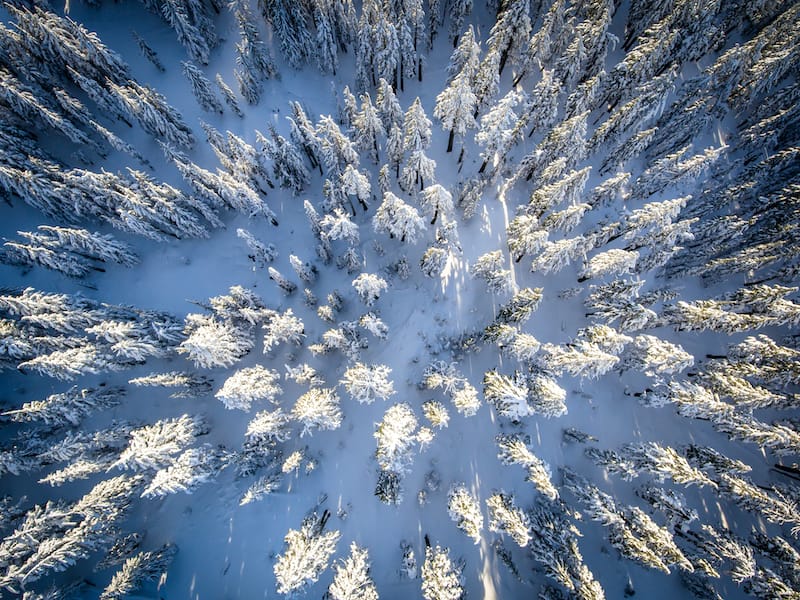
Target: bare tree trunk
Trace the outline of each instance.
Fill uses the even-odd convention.
[[[452,151],[454,139],[454,129],[451,129],[449,135],[447,150],[448,153]]]

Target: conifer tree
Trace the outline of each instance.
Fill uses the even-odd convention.
[[[450,517],[463,532],[472,539],[475,544],[480,542],[484,521],[478,500],[469,492],[464,484],[456,484],[451,487],[448,493],[448,513]]]
[[[441,121],[443,129],[449,130],[447,153],[452,151],[454,138],[456,135],[463,137],[467,130],[476,127],[474,115],[477,99],[471,88],[471,84],[466,77],[460,75],[455,77],[445,90],[437,96],[434,116]]]
[[[159,59],[157,54],[137,32],[133,31],[132,34],[138,45],[143,56],[160,72],[165,72],[165,68]]]
[[[432,547],[429,544],[426,548],[425,560],[421,569],[422,583],[422,595],[425,600],[457,600],[463,597],[463,562],[455,561],[450,558],[449,549],[438,546]]]
[[[526,547],[530,539],[530,524],[526,513],[517,507],[513,496],[501,492],[492,494],[486,501],[489,512],[489,527],[490,531],[506,533],[521,547]]]
[[[531,26],[531,21],[529,13],[530,3],[526,0],[505,0],[499,8],[497,20],[491,30],[488,40],[489,53],[495,53],[499,54],[498,74],[502,74],[508,59],[511,58],[513,64],[518,62],[521,56],[522,46],[530,36]]]
[[[308,13],[307,6],[282,0],[259,0],[259,7],[263,16],[271,25],[280,42],[281,50],[285,58],[293,67],[298,68],[302,66],[313,58],[313,49],[315,45],[311,36],[311,29],[308,25],[311,17]]]
[[[460,38],[452,54],[447,68],[447,72],[449,77],[448,84],[459,75],[465,77],[470,83],[474,83],[474,79],[480,63],[480,47],[475,39],[474,27],[470,24],[466,30]]]
[[[436,162],[425,154],[425,150],[419,149],[411,152],[402,171],[399,182],[401,187],[408,192],[413,191],[417,183],[422,191],[425,188],[426,182],[433,181]]]
[[[354,541],[350,547],[350,554],[334,567],[335,571],[334,579],[328,589],[328,594],[332,600],[378,600],[378,593],[369,573],[370,562],[367,548],[361,548]]]
[[[368,152],[374,163],[377,165],[379,158],[379,139],[387,133],[378,111],[373,105],[369,94],[363,94],[361,97],[361,108],[354,120],[353,125],[356,132],[355,143],[358,148],[363,151]]]
[[[483,148],[481,155],[483,161],[478,172],[483,173],[487,165],[492,161],[493,171],[498,169],[504,164],[506,155],[517,138],[514,127],[518,120],[518,116],[514,111],[515,106],[521,101],[523,95],[512,89],[502,98],[481,118],[479,130],[475,136],[475,141]]]
[[[210,81],[204,75],[200,69],[191,63],[183,60],[181,64],[185,76],[189,82],[192,92],[200,105],[205,110],[211,112],[223,113],[222,105],[214,92]]]
[[[399,127],[403,123],[404,113],[392,87],[386,79],[380,78],[378,83],[375,107],[382,121],[385,133],[391,131],[394,125]]]
[[[341,425],[343,417],[338,394],[332,388],[312,388],[298,398],[291,412],[291,416],[302,424],[301,436],[312,434],[316,430],[337,430]]]
[[[392,369],[384,365],[367,365],[357,362],[345,371],[343,378],[340,382],[351,397],[361,403],[371,404],[377,398],[386,400],[395,393],[393,382],[387,378]]]
[[[164,576],[177,551],[177,546],[167,544],[155,551],[140,552],[127,559],[113,576],[111,581],[99,597],[103,600],[119,600],[138,590],[147,582],[155,581]]]
[[[442,221],[446,223],[452,221],[453,213],[453,207],[452,196],[445,188],[438,184],[433,184],[425,188],[420,196],[420,202],[423,210],[426,216],[431,216],[430,224],[432,225],[436,223],[437,218],[441,215]]]
[[[278,555],[273,568],[277,584],[277,592],[282,595],[289,595],[297,592],[311,583],[316,582],[327,568],[329,561],[335,550],[341,534],[337,531],[324,532],[330,513],[326,510],[320,517],[315,512],[304,519],[299,530],[290,529],[284,539],[287,548],[283,553]]]
[[[400,403],[392,406],[386,411],[381,422],[377,424],[374,435],[377,444],[376,458],[382,471],[388,471],[403,475],[408,469],[413,459],[411,453],[415,439],[418,422],[411,407],[406,403]]]
[[[258,365],[250,368],[240,369],[227,379],[215,396],[221,400],[227,409],[237,408],[248,412],[254,401],[267,400],[274,403],[276,398],[282,393],[282,388],[276,383],[281,379],[276,371],[270,370]]]

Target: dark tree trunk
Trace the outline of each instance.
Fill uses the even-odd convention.
[[[451,129],[449,133],[448,143],[447,147],[447,151],[448,153],[452,151],[454,139],[454,133],[455,135],[454,129]]]
[[[484,160],[478,172],[480,174],[484,172],[486,167],[488,163],[488,160]]]
[[[501,54],[498,71],[498,74],[501,76],[505,66],[508,58],[509,48],[506,48]]]
[[[464,155],[464,147],[463,144],[460,150],[459,157],[457,162],[460,164],[462,163]]]

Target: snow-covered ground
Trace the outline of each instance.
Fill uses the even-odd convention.
[[[219,448],[225,466],[191,492],[140,498],[140,487],[116,536],[137,532],[144,536],[136,553],[172,544],[179,549],[164,575],[133,593],[146,597],[207,599],[277,597],[280,585],[273,567],[291,552],[283,538],[313,510],[331,512],[324,531],[340,533],[330,565],[346,558],[352,541],[369,550],[370,575],[381,598],[420,598],[422,579],[401,574],[404,541],[411,546],[421,570],[428,544],[449,548],[451,559],[463,559],[463,591],[472,598],[533,598],[547,585],[559,587],[546,564],[555,554],[531,512],[531,541],[523,546],[490,526],[489,497],[502,490],[523,510],[551,511],[574,525],[583,562],[610,599],[635,594],[654,599],[692,596],[680,573],[691,571],[723,597],[798,597],[798,571],[756,552],[751,573],[735,582],[730,573],[735,562],[710,542],[712,531],[730,531],[746,550],[752,530],[796,544],[797,482],[772,467],[793,464],[800,449],[795,394],[797,378],[773,394],[789,400],[789,411],[770,406],[753,413],[763,424],[790,418],[777,444],[733,441],[708,419],[682,416],[675,392],[663,406],[647,406],[638,396],[684,381],[708,385],[706,361],[751,336],[763,334],[790,348],[797,319],[796,288],[787,289],[782,321],[764,308],[769,320],[729,334],[718,330],[683,331],[669,305],[723,297],[760,278],[758,269],[708,281],[689,271],[667,279],[661,267],[602,271],[596,255],[628,246],[633,212],[649,203],[694,195],[749,167],[737,128],[743,115],[757,112],[756,101],[735,113],[714,114],[705,128],[690,133],[691,156],[729,144],[717,163],[675,184],[670,180],[653,195],[636,194],[635,180],[660,157],[638,152],[623,165],[632,177],[621,193],[588,208],[569,233],[551,229],[549,242],[602,232],[603,225],[623,223],[607,243],[589,243],[567,267],[551,269],[531,250],[517,262],[508,247],[508,224],[548,182],[543,163],[530,181],[508,182],[534,148],[547,152],[548,131],[564,121],[571,87],[566,84],[558,97],[558,118],[528,137],[528,126],[489,180],[471,219],[458,207],[431,224],[418,191],[401,189],[390,165],[390,191],[422,212],[426,227],[415,244],[374,231],[373,219],[382,201],[378,169],[387,162],[385,137],[381,137],[378,165],[361,151],[359,165],[372,183],[367,211],[353,199],[359,236],[353,246],[361,263],[349,273],[335,263],[348,247],[344,239],[332,240],[333,262],[323,263],[303,205],[306,199],[324,216],[324,176],[306,161],[311,180],[299,194],[276,185],[259,192],[279,223],[226,210],[207,239],[171,239],[158,243],[85,218],[76,225],[117,237],[141,258],[133,268],[104,262],[103,269],[76,280],[43,268],[0,264],[3,299],[27,287],[50,293],[76,294],[100,302],[171,313],[182,324],[190,313],[210,314],[207,301],[239,285],[257,294],[271,311],[291,311],[304,324],[301,344],[281,343],[265,353],[262,326],[273,318],[261,312],[251,333],[255,346],[229,367],[201,368],[172,343],[163,356],[64,382],[9,363],[8,341],[0,338],[0,400],[5,411],[78,387],[123,386],[127,391],[118,405],[91,413],[77,425],[42,433],[51,444],[74,431],[95,431],[126,420],[140,427],[186,414],[204,416],[208,430],[183,446]],[[138,2],[71,3],[69,17],[92,31],[130,65],[131,78],[160,92],[191,128],[198,142],[186,156],[209,172],[222,168],[200,125],[201,121],[257,147],[256,131],[290,137],[291,102],[298,101],[315,124],[326,114],[339,121],[345,85],[356,91],[355,45],[340,55],[336,74],[321,74],[313,63],[296,70],[287,63],[272,27],[252,8],[281,76],[264,81],[261,102],[252,106],[239,96],[243,119],[226,107],[223,115],[202,111],[180,68],[187,55],[168,25]],[[629,481],[584,454],[588,447],[617,451],[642,441],[682,450],[688,445],[708,446],[753,468],[746,476],[776,499],[775,485],[789,486],[782,520],[754,505],[747,511],[724,492],[719,472],[704,465],[708,483],[682,486],[673,470],[660,478],[655,467],[633,466],[640,476]],[[457,200],[460,186],[478,173],[483,161],[473,128],[447,152],[448,133],[434,116],[437,97],[448,84],[449,15],[425,57],[422,82],[410,77],[396,96],[405,112],[418,96],[433,129],[426,155],[436,161],[435,180]],[[23,433],[34,426],[2,422],[2,494],[22,500],[21,511],[59,498],[74,502],[106,478],[130,472],[115,464],[87,478],[55,488],[37,481],[68,463],[41,464],[13,473]],[[624,350],[580,339],[582,329],[605,322],[587,317],[586,297],[599,286],[617,280],[643,280],[638,299],[652,292],[676,293],[651,303],[652,319],[624,331]],[[12,596],[85,581],[75,597],[98,598],[118,567],[91,570],[111,544],[106,541],[20,588],[12,576],[20,557],[6,558],[23,516],[3,509],[0,580]],[[381,468],[375,433],[398,424],[386,410],[402,402],[412,409],[418,426],[387,442],[411,447],[401,478],[402,499],[394,505],[375,496]],[[727,50],[755,38],[759,29],[743,16],[719,47],[682,62],[652,118],[639,120],[626,137],[653,126],[690,82]],[[245,433],[258,412],[279,408],[293,417],[273,453],[277,461],[243,477],[238,474]],[[312,388],[287,378],[287,369],[308,363],[339,397],[342,420],[306,432],[294,403]],[[273,401],[255,400],[249,410],[229,409],[215,395],[235,372],[259,365],[279,373],[282,391]],[[525,288],[541,288],[542,298],[528,320],[506,319],[516,335],[531,334],[543,347],[525,361],[484,329],[503,322],[501,308]],[[37,142],[66,167],[113,172],[142,167],[124,153],[74,155],[78,147],[48,128]],[[154,180],[190,190],[153,137],[96,109],[99,120],[150,160]],[[212,83],[217,72],[233,88],[238,29],[230,10],[208,10],[221,41],[201,70]],[[366,344],[354,354],[314,351],[326,332],[372,311],[389,329],[384,339],[356,326]],[[357,402],[341,379],[357,363],[388,366],[394,394],[369,402]],[[10,193],[0,207],[0,237],[11,241],[41,225],[62,225]],[[572,169],[592,168],[584,187],[571,203],[589,202],[596,187],[614,177],[600,168],[615,145],[609,141],[585,156],[562,144],[551,159],[566,158]],[[531,452],[544,464],[559,497],[554,499],[528,466],[502,464],[496,437],[524,433]],[[591,518],[592,507],[564,484],[561,468],[572,469],[611,497],[620,511],[603,526]],[[197,373],[214,381],[196,397],[170,398],[175,389],[132,385],[130,379],[172,371]],[[424,384],[435,362],[453,363],[463,386],[476,388],[480,408],[459,411],[448,391]],[[484,522],[472,539],[449,516],[448,491],[460,484],[478,501]],[[492,369],[509,378],[519,370],[523,395],[519,420],[510,419],[483,378]],[[609,531],[637,536],[669,565],[669,575],[620,555]],[[697,510],[697,519],[673,519],[641,497],[647,481],[684,495],[686,511]],[[659,357],[640,358],[645,334],[681,347],[694,361],[651,375]],[[552,43],[567,55],[575,26],[611,2],[555,2],[570,8]],[[684,555],[680,565],[644,531],[619,520],[628,506],[640,507]],[[428,278],[419,263],[445,222],[453,222],[445,269]],[[548,417],[533,406],[537,382],[545,380],[564,389],[566,413]],[[602,62],[607,72],[627,56],[623,46],[630,3],[619,3],[608,30],[619,38]],[[485,57],[496,8],[476,4],[461,28],[473,26]],[[478,115],[485,115],[509,90],[524,64],[513,55]],[[369,307],[351,283],[362,273],[378,275],[387,285]],[[270,264],[254,264],[239,228],[278,250]],[[282,476],[275,490],[255,502],[240,503],[257,478],[274,473]],[[615,363],[595,377],[574,375],[591,348]],[[473,270],[481,257],[499,249],[502,258],[485,279],[499,278],[496,291]],[[298,594],[321,597],[334,579],[331,565]],[[588,116],[583,145],[613,113],[600,105]],[[603,597],[570,572],[574,589],[559,588],[566,598]],[[289,262],[293,254],[319,271],[313,283],[304,283]],[[132,29],[157,51],[163,74],[141,56]],[[331,324],[317,314],[334,290],[344,299]],[[530,36],[542,30],[550,4],[533,1]],[[658,244],[657,234],[685,216],[663,220],[638,248],[642,257]],[[425,416],[430,401],[442,403],[450,417],[439,429]],[[516,89],[532,95],[543,74],[533,66]],[[300,287],[287,296],[268,275],[268,265]],[[691,226],[695,229],[739,207],[721,205]],[[714,4],[684,1],[666,16],[693,7],[704,16]],[[766,567],[789,589],[780,595],[776,581],[764,585]],[[714,390],[739,413],[751,414],[738,400]],[[796,86],[796,71],[767,92]],[[20,320],[0,298],[0,319]],[[573,429],[593,437],[580,443],[563,435]],[[715,566],[718,576],[700,577],[701,563]],[[294,470],[283,462],[299,450],[303,454]],[[780,4],[797,26],[797,6]],[[304,286],[318,298],[317,306],[304,302]],[[785,138],[797,145],[796,128],[786,127]],[[4,26],[13,28],[14,16],[2,11]],[[770,280],[769,285],[793,285],[789,278]],[[670,69],[644,76],[643,86]],[[624,103],[636,97],[628,81]],[[784,140],[763,154],[792,146]],[[452,15],[456,1],[438,9]],[[155,470],[143,469],[147,486]],[[459,597],[426,592],[426,598]],[[405,257],[409,274],[396,267]]]

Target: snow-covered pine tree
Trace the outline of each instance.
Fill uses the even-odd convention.
[[[270,352],[277,346],[282,343],[290,343],[298,346],[302,344],[305,337],[305,327],[303,321],[299,318],[295,316],[291,308],[287,308],[283,313],[276,313],[269,318],[264,324],[263,328],[264,334],[264,353]]]
[[[535,560],[543,566],[546,576],[557,582],[564,588],[573,592],[576,596],[590,600],[604,600],[605,596],[602,588],[584,562],[577,543],[580,533],[569,518],[566,510],[552,502],[539,500],[528,513],[533,534],[528,545]],[[559,593],[558,598],[564,597]]]
[[[434,225],[437,219],[441,214],[442,222],[447,223],[452,221],[454,208],[451,194],[444,187],[439,184],[427,185],[420,196],[420,203],[424,213],[431,218],[430,224]]]
[[[278,270],[273,267],[269,266],[268,271],[269,277],[285,295],[291,295],[297,290],[297,284],[285,278]]]
[[[519,180],[524,176],[528,181],[543,174],[545,166],[560,158],[564,159],[564,169],[572,167],[585,156],[585,142],[586,122],[589,112],[584,112],[560,123],[552,128],[544,138],[534,149],[520,161],[519,167],[514,176],[515,180]]]
[[[157,470],[173,463],[174,455],[180,452],[193,442],[196,437],[208,433],[209,426],[206,420],[199,416],[184,415],[178,418],[160,420],[153,424],[132,431],[129,443],[113,466],[124,469],[137,471],[146,470]]]
[[[468,129],[476,128],[476,124],[474,116],[477,104],[477,98],[473,92],[471,83],[468,77],[459,73],[437,97],[433,115],[440,120],[443,129],[449,131],[447,152],[451,152],[453,148],[453,142],[456,135],[463,137]]]
[[[368,200],[371,198],[372,192],[371,184],[366,172],[359,171],[349,163],[339,178],[342,193],[346,195],[352,208],[352,202],[348,199],[354,195],[365,212],[368,209]]]
[[[242,118],[244,115],[234,92],[227,84],[219,73],[216,73],[215,78],[215,83],[227,106],[238,116]]]
[[[639,253],[635,251],[630,251],[616,248],[612,248],[593,256],[585,265],[579,275],[580,282],[595,278],[601,278],[610,275],[616,276],[636,271],[636,263],[639,259]]]
[[[132,34],[143,56],[159,71],[163,73],[166,69],[158,57],[157,52],[151,48],[143,38],[136,32],[132,30]]]
[[[646,198],[664,189],[668,186],[678,185],[688,180],[696,179],[713,165],[729,148],[725,145],[716,148],[707,148],[704,152],[682,160],[690,152],[690,147],[685,147],[672,154],[653,162],[639,177],[634,183],[631,193],[636,198]]]
[[[478,172],[483,173],[487,165],[491,162],[494,172],[502,168],[505,162],[506,155],[517,138],[515,134],[515,126],[519,118],[514,109],[524,97],[522,93],[512,89],[505,95],[481,118],[479,130],[475,136],[475,142],[482,147],[481,156],[483,161]]]
[[[514,129],[521,135],[529,127],[528,137],[531,137],[534,133],[545,132],[556,123],[558,111],[558,101],[562,86],[561,81],[555,77],[552,70],[544,69],[541,79],[532,90],[525,103],[520,110],[520,117]]]
[[[506,228],[507,244],[509,250],[515,262],[519,262],[525,255],[534,255],[544,248],[548,241],[549,236],[549,232],[542,227],[538,217],[523,213],[513,218]]]
[[[390,471],[402,475],[408,470],[413,459],[411,452],[416,439],[415,434],[418,423],[416,416],[410,406],[406,403],[400,403],[392,406],[386,411],[381,422],[377,424],[374,436],[377,443],[377,447],[375,456],[382,471]]]
[[[416,209],[391,192],[386,192],[382,202],[372,219],[373,229],[377,232],[385,232],[391,237],[410,244],[415,244],[421,231],[426,229],[424,221]]]
[[[507,0],[500,5],[496,22],[492,27],[487,43],[489,48],[489,52],[499,53],[498,73],[502,74],[508,59],[511,59],[512,64],[516,64],[520,61],[524,43],[529,39],[531,30],[530,3],[526,1],[512,0]]]
[[[386,79],[380,78],[378,83],[375,107],[382,121],[385,132],[389,132],[394,125],[401,126],[405,115],[392,87]]]
[[[379,596],[374,583],[369,575],[370,563],[368,549],[359,547],[355,542],[351,542],[349,555],[336,564],[334,568],[335,572],[333,580],[328,589],[327,594],[332,600],[378,600]]]
[[[335,430],[341,426],[343,415],[341,410],[339,397],[335,390],[328,388],[314,387],[300,396],[297,400],[291,412],[292,418],[300,422],[303,427],[300,435],[312,434],[316,430]]]
[[[427,544],[424,564],[421,569],[422,583],[422,595],[425,600],[459,600],[464,596],[463,582],[463,574],[464,565],[463,561],[454,561],[450,556],[449,549],[438,546],[432,547]]]
[[[255,267],[263,268],[269,263],[273,261],[277,258],[277,250],[273,244],[265,244],[256,238],[247,230],[239,227],[236,231],[237,237],[243,240],[247,246],[250,252],[247,257],[254,263]]]
[[[165,143],[189,149],[193,147],[195,139],[191,130],[185,123],[178,111],[167,103],[163,95],[151,88],[130,81],[125,85],[119,85],[109,82],[108,87],[118,100],[119,105],[132,117],[137,120],[143,129],[155,137],[163,138]]]
[[[349,395],[360,403],[371,404],[377,398],[385,400],[396,393],[393,383],[388,377],[391,372],[390,368],[384,365],[368,365],[358,362],[345,371],[341,383]]]
[[[526,547],[531,537],[529,519],[525,512],[516,506],[513,494],[507,494],[503,492],[496,492],[486,499],[486,504],[489,511],[489,531],[507,534],[521,547]]]
[[[257,132],[256,137],[262,152],[271,159],[273,174],[279,185],[291,189],[295,195],[299,193],[310,183],[310,175],[295,144],[281,136],[270,125],[269,130],[270,137],[266,138]]]
[[[319,70],[323,73],[332,73],[335,77],[338,66],[338,43],[333,2],[325,0],[319,0],[312,3],[312,14],[314,26],[316,30],[315,40],[316,44],[316,59]]]
[[[671,565],[692,572],[693,566],[676,544],[671,533],[666,529],[658,525],[645,513],[637,507],[624,507],[620,509],[609,495],[601,491],[595,486],[569,469],[562,469],[565,487],[570,491],[584,504],[587,515],[610,529],[609,538],[614,546],[626,557],[641,563],[645,566],[669,573]]]
[[[411,151],[402,172],[399,183],[403,190],[410,193],[414,190],[415,185],[419,184],[420,190],[424,189],[426,182],[431,182],[434,178],[434,173],[436,166],[435,160],[429,158],[422,149]]]
[[[280,42],[281,51],[287,61],[295,68],[299,68],[312,59],[315,45],[311,35],[312,29],[309,25],[311,18],[308,6],[292,3],[285,0],[259,0],[259,8],[264,18],[270,23],[275,34]]]
[[[476,545],[480,542],[484,521],[479,502],[467,489],[464,484],[454,484],[450,489],[448,493],[448,513],[450,517],[463,532],[472,539]]]
[[[197,66],[187,61],[181,61],[183,73],[189,82],[192,92],[200,105],[205,110],[211,112],[223,113],[223,107],[215,93],[211,83]]]
[[[470,268],[470,274],[475,278],[483,279],[491,292],[499,294],[513,291],[514,285],[512,278],[512,272],[508,269],[503,268],[505,261],[500,250],[496,250],[480,256]]]
[[[254,343],[249,332],[230,323],[225,323],[206,315],[196,314],[191,314],[186,317],[185,333],[188,337],[177,346],[177,352],[186,355],[197,367],[204,368],[230,367],[252,350]]]
[[[50,395],[45,400],[28,402],[24,404],[18,409],[3,412],[2,415],[16,422],[41,422],[47,425],[56,426],[78,426],[88,416],[96,411],[117,406],[125,395],[125,389],[117,387],[79,389],[74,386],[64,393]]]
[[[157,471],[142,493],[142,497],[160,497],[179,492],[190,494],[199,486],[215,478],[226,464],[228,454],[221,448],[215,448],[208,444],[185,450],[168,466]]]
[[[695,359],[679,345],[661,339],[651,335],[638,335],[628,347],[625,357],[622,363],[622,367],[640,370],[650,377],[660,377],[665,374],[672,375],[692,366]]]
[[[312,168],[319,168],[320,174],[322,174],[322,168],[320,155],[321,151],[320,139],[314,126],[307,116],[302,106],[296,100],[289,103],[292,110],[292,117],[287,117],[290,123],[291,129],[291,139],[296,146],[302,149],[309,161]]]
[[[518,434],[500,434],[495,439],[499,450],[498,458],[504,465],[517,464],[523,467],[527,472],[526,481],[533,483],[539,492],[550,500],[558,499],[558,492],[551,480],[551,474],[548,465],[533,454],[529,447],[530,441],[529,436]]]
[[[239,370],[226,380],[221,389],[214,395],[219,398],[228,409],[240,409],[248,412],[253,402],[263,400],[273,402],[282,393],[282,389],[277,383],[281,378],[276,371],[268,369],[260,365]]]
[[[154,551],[140,552],[127,559],[113,576],[110,582],[99,596],[103,600],[119,600],[141,589],[143,585],[149,582],[158,580],[164,576],[178,549],[175,545],[167,544]]]
[[[423,403],[422,408],[424,416],[428,420],[432,427],[435,427],[441,429],[448,426],[450,417],[446,407],[440,402],[434,400],[430,400]]]
[[[447,69],[449,84],[457,76],[462,75],[467,78],[470,83],[474,83],[474,79],[480,63],[480,47],[475,38],[475,34],[473,26],[469,25],[460,38],[451,56]]]
[[[512,378],[493,370],[485,372],[483,383],[484,387],[483,393],[486,399],[494,405],[500,415],[515,421],[533,414],[528,404],[528,397],[529,393],[525,377],[520,372],[516,372]]]
[[[357,101],[355,96],[351,91],[349,86],[345,85],[341,92],[341,97],[338,97],[338,93],[333,94],[337,97],[337,110],[339,123],[344,127],[346,131],[351,131],[358,109]]]
[[[412,152],[425,149],[430,145],[431,137],[431,129],[432,123],[427,117],[419,97],[416,97],[406,112],[404,116],[402,131],[403,131],[403,147],[405,151]]]
[[[186,372],[171,371],[163,373],[151,373],[145,376],[130,379],[128,383],[138,386],[156,386],[170,388],[181,388],[170,394],[171,398],[197,398],[205,395],[212,391],[212,380],[202,375]]]
[[[327,568],[341,535],[338,531],[324,531],[330,514],[326,509],[321,516],[313,513],[304,519],[299,530],[290,529],[284,539],[286,546],[285,551],[277,556],[273,568],[277,585],[277,592],[282,595],[294,594],[318,580],[320,576]]]
[[[0,545],[0,552],[6,565],[0,580],[1,587],[18,594],[26,587],[50,573],[64,570],[93,553],[110,547],[118,535],[118,527],[127,515],[135,493],[141,489],[143,477],[122,475],[104,480],[96,485],[78,500],[70,504],[63,500],[36,505],[26,513],[16,530],[16,535],[8,536]]]
[[[353,125],[356,133],[355,144],[361,151],[368,152],[373,161],[377,165],[379,161],[379,139],[386,135],[386,130],[381,112],[373,105],[369,93],[360,96],[361,102],[361,108],[354,118]],[[393,108],[391,100],[379,96],[380,100],[389,104],[389,111]],[[396,115],[389,115],[387,119],[391,124]]]

